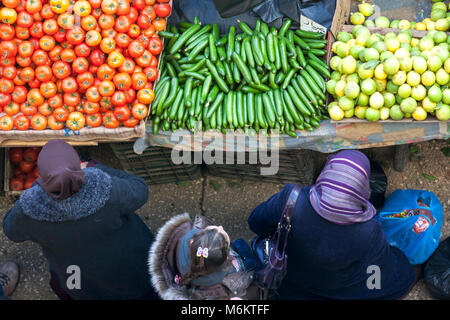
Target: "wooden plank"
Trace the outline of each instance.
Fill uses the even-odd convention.
[[[4,153],[4,169],[3,167],[4,172],[3,176],[4,178],[4,190],[5,192],[9,191],[9,182],[12,175],[10,166],[11,166],[9,158],[9,148],[5,148]]]
[[[4,169],[3,167],[4,173],[4,188],[3,188],[6,195],[13,196],[20,196],[23,192],[23,190],[19,191],[14,191],[10,190],[9,185],[11,178],[12,180],[13,171],[11,165],[10,159],[9,158],[9,154],[10,148],[5,148],[4,157]]]
[[[403,29],[391,28],[370,27],[365,27],[372,33],[370,34],[377,33],[381,35],[384,35],[388,33],[393,32],[397,34],[401,32],[402,30]],[[430,31],[424,30],[417,30],[413,29],[415,30],[410,30],[413,38],[421,38],[425,37],[428,33]],[[343,31],[351,33],[354,26],[354,25],[345,24],[341,27],[343,28],[339,31]],[[450,35],[450,31],[445,33],[449,36]]]
[[[43,146],[49,141],[30,141],[14,140],[10,139],[12,140],[7,140],[0,143],[0,147],[28,147],[39,146]],[[98,146],[99,141],[76,141],[66,140],[67,143],[73,146]]]
[[[336,38],[339,31],[341,31],[344,24],[348,21],[350,14],[350,7],[351,1],[347,0],[337,0],[336,3],[336,7],[335,12],[330,30],[334,37]]]
[[[415,120],[411,118],[404,118],[401,120],[394,120],[390,119],[384,120],[379,120],[375,123],[391,122],[392,123],[436,123],[443,122],[433,117],[430,117],[425,120],[421,121]],[[364,119],[360,119],[356,117],[351,117],[353,118],[345,118],[339,121],[337,121],[330,119],[330,122],[333,123],[374,123]]]

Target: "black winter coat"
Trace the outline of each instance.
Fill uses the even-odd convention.
[[[134,299],[154,293],[148,272],[147,261],[148,251],[155,238],[145,224],[134,212],[147,202],[148,194],[148,187],[144,180],[136,176],[98,164],[96,166],[84,169],[85,179],[83,186],[79,191],[67,199],[55,201],[37,184],[24,192],[14,206],[7,213],[3,222],[3,229],[6,236],[14,242],[32,241],[40,245],[52,271],[57,277],[62,288],[74,299]],[[68,272],[69,266],[78,266],[81,274],[81,289],[69,289],[66,284],[72,283],[74,271]]]

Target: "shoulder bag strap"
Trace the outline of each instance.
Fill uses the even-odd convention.
[[[281,216],[280,222],[278,224],[277,229],[275,233],[275,243],[276,245],[274,249],[274,253],[280,258],[284,256],[287,244],[287,240],[289,232],[291,228],[291,221],[294,209],[299,195],[301,190],[300,186],[296,184],[291,191]]]

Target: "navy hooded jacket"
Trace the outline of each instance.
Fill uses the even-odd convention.
[[[309,187],[303,187],[295,206],[292,221],[292,226],[289,236],[287,247],[288,264],[286,276],[279,291],[280,299],[398,299],[407,294],[415,280],[415,272],[405,256],[398,248],[390,246],[386,240],[380,223],[372,219],[365,222],[348,225],[338,225],[323,218],[314,211],[309,200]],[[287,184],[282,190],[263,203],[256,207],[248,219],[250,229],[258,235],[265,237],[274,233],[293,185]],[[380,275],[379,281],[375,278]]]

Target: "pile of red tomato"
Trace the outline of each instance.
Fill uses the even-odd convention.
[[[153,83],[158,75],[157,62],[163,46],[157,32],[166,29],[166,20],[172,11],[168,0],[1,0],[0,15],[0,110],[4,114],[0,118],[0,130],[42,130],[47,129],[60,130],[66,128],[78,130],[84,127],[97,127],[102,125],[108,128],[116,128],[120,126],[133,127],[148,115],[148,105],[154,100]]]
[[[39,176],[39,172],[37,166],[37,160],[41,147],[30,147],[28,148],[14,148],[10,149],[9,156],[10,161],[12,164],[13,175],[10,181],[9,186],[11,191],[19,191],[30,188],[35,181]]]

